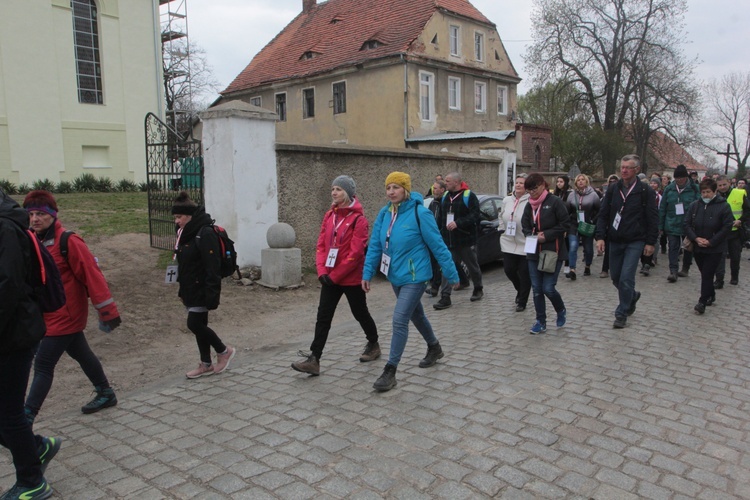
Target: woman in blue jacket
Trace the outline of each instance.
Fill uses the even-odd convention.
[[[401,172],[391,172],[385,182],[388,203],[381,209],[376,218],[368,247],[363,274],[362,287],[365,292],[369,292],[371,279],[377,270],[381,271],[391,283],[397,299],[392,322],[393,330],[389,359],[382,374],[372,386],[378,391],[388,391],[397,385],[395,373],[408,339],[408,324],[410,319],[426,342],[428,347],[426,356],[418,365],[423,368],[433,366],[444,354],[421,305],[421,297],[432,274],[430,251],[442,268],[443,276],[453,285],[460,281],[450,253],[444,243],[432,213],[424,207],[421,193],[411,193],[411,180],[408,174]]]

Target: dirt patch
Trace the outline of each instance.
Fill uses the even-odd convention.
[[[164,271],[156,265],[161,251],[150,247],[147,234],[123,234],[110,237],[86,240],[106,276],[123,320],[122,326],[109,334],[98,331],[96,314],[91,307],[86,335],[93,350],[101,360],[106,374],[120,394],[153,384],[161,379],[180,376],[197,365],[199,358],[193,334],[186,327],[186,311],[177,297],[177,286],[164,284]],[[288,290],[272,290],[259,285],[239,286],[230,278],[224,281],[219,310],[209,313],[209,324],[225,342],[238,348],[238,354],[244,357],[265,347],[289,344],[290,363],[297,349],[307,349],[312,339],[319,295],[319,285],[314,275],[304,275],[304,287]],[[75,361],[65,354],[58,364],[52,389],[37,419],[42,421],[59,412],[78,408],[89,400],[91,385]],[[384,284],[373,288],[368,298],[371,304],[382,303],[393,295],[390,287]],[[340,311],[333,323],[353,320],[343,297]]]

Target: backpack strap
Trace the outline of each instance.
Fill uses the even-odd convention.
[[[61,256],[67,261],[68,257],[69,250],[68,241],[70,237],[74,232],[70,230],[64,230],[60,237],[59,244],[59,248]]]

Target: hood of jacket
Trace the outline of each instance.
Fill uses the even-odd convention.
[[[188,242],[193,239],[194,239],[198,232],[205,226],[212,224],[213,221],[209,214],[205,213],[205,207],[199,206],[191,220],[186,224],[180,239],[181,243]]]
[[[579,193],[576,189],[576,193],[580,196],[584,197],[591,194],[595,192],[593,188],[589,185],[584,189],[583,193]]]
[[[349,206],[343,207],[337,207],[336,204],[332,204],[330,210],[342,217],[346,217],[350,214],[359,215],[363,215],[364,213],[363,208],[357,197],[354,197],[353,201]]]
[[[17,223],[24,230],[29,228],[29,217],[28,212],[2,190],[0,190],[0,216],[10,219]]]

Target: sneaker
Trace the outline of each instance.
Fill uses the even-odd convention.
[[[298,355],[307,358],[303,361],[293,362],[290,367],[299,372],[308,373],[314,376],[318,376],[320,371],[320,367],[319,360],[315,355],[311,353],[308,355],[303,352],[299,350]]]
[[[360,362],[369,362],[378,359],[381,355],[381,350],[378,342],[368,342],[362,354],[359,358]]]
[[[48,465],[52,458],[54,458],[58,452],[61,446],[61,438],[49,437],[42,437],[42,443],[38,449],[39,458],[41,463],[41,473],[44,474]]]
[[[711,306],[715,303],[716,299],[715,295],[713,296],[712,296],[707,299],[706,306]]]
[[[640,292],[636,291],[631,302],[630,307],[626,314],[628,315],[626,316],[631,316],[636,310],[636,305],[641,296]]]
[[[684,268],[678,272],[677,275],[679,277],[688,277],[689,275],[689,269],[686,269]]]
[[[117,405],[117,398],[112,388],[106,388],[102,389],[97,386],[95,389],[96,395],[92,400],[81,408],[82,413],[87,414],[91,414],[99,411],[103,409]]]
[[[738,279],[736,278],[732,278],[734,279],[731,279],[729,283],[731,284],[729,285],[738,285]]]
[[[216,374],[224,372],[228,368],[231,361],[236,353],[236,349],[227,345],[227,349],[225,353],[217,353],[217,364],[213,367]]]
[[[473,302],[477,301],[482,300],[484,294],[483,293],[483,288],[481,287],[475,287],[473,291],[472,295],[469,300]]]
[[[447,308],[451,307],[451,301],[450,296],[445,296],[441,297],[441,298],[437,303],[433,304],[434,309],[439,310],[447,309]]]
[[[584,270],[584,276],[589,276],[591,275],[591,271],[589,266],[586,266]]]
[[[561,310],[563,311],[558,312],[557,316],[556,325],[558,327],[562,327],[565,325],[566,321],[566,309]]]
[[[627,321],[627,317],[625,316],[616,316],[615,320],[613,324],[613,328],[620,329],[625,328]]]
[[[211,364],[207,364],[200,362],[197,368],[186,373],[186,377],[189,379],[196,379],[205,376],[209,376],[215,374],[214,369]]]
[[[670,273],[670,274],[667,279],[668,282],[671,283],[675,283],[678,279],[678,275],[675,273]]]
[[[521,312],[525,310],[526,309],[526,305],[524,304],[517,304],[515,310],[517,312]]]
[[[534,335],[546,332],[546,325],[541,323],[538,321],[536,321],[529,330],[530,334]]]
[[[641,271],[641,274],[644,276],[649,276],[650,274],[650,267],[647,263],[646,265],[644,265]]]
[[[567,278],[571,270],[569,266],[568,267],[567,265],[563,267],[563,272]]]
[[[694,310],[698,315],[700,315],[704,314],[706,306],[707,305],[700,302],[695,305]]]
[[[53,491],[44,478],[39,485],[33,487],[24,487],[16,484],[13,487],[0,497],[0,500],[37,500],[46,499],[52,496]]]
[[[607,278],[609,277],[609,273],[606,271],[602,271],[599,276],[601,278]]]
[[[569,277],[571,281],[575,281],[576,279],[576,274],[575,270],[572,270],[572,268],[569,274]]]
[[[717,289],[723,289],[724,285],[724,282],[722,278],[722,280],[718,280],[718,278],[714,283],[714,288]]]

